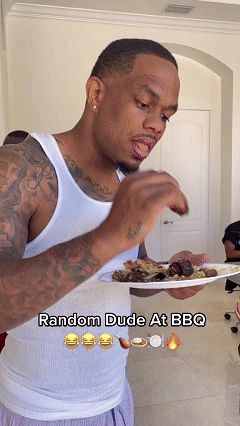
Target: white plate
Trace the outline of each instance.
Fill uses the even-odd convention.
[[[150,346],[151,346],[155,348],[157,348],[161,346],[162,342],[162,338],[158,335],[153,335],[152,337],[151,335],[149,342]]]
[[[107,272],[100,275],[98,279],[103,282],[107,283],[111,282],[115,285],[127,286],[133,288],[156,289],[167,289],[176,288],[189,287],[199,285],[204,285],[223,278],[232,276],[240,273],[240,267],[236,265],[227,263],[221,264],[215,264],[207,263],[198,268],[206,267],[217,270],[218,275],[214,277],[193,279],[191,280],[165,281],[147,282],[149,283],[141,282],[120,282],[112,280],[112,275],[113,271]],[[166,264],[164,267],[168,267]]]

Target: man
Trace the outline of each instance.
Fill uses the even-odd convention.
[[[1,148],[1,215],[0,332],[9,331],[0,362],[0,393],[2,424],[27,425],[118,425],[133,426],[133,406],[130,388],[125,376],[127,351],[120,348],[116,341],[109,350],[103,350],[97,343],[91,351],[82,347],[69,351],[63,344],[65,335],[71,332],[80,335],[91,332],[96,338],[103,332],[128,338],[127,328],[117,325],[105,327],[104,315],[109,312],[121,317],[130,315],[131,310],[129,289],[122,286],[101,283],[97,278],[99,273],[120,268],[124,261],[145,255],[143,242],[161,211],[167,207],[181,215],[188,212],[187,201],[176,180],[166,173],[149,172],[137,173],[140,165],[163,135],[167,122],[178,109],[179,80],[176,61],[169,51],[154,41],[137,39],[123,39],[111,43],[100,55],[87,82],[85,111],[74,129],[54,135],[32,133],[20,144],[7,144]],[[71,316],[74,312],[86,318],[95,315],[102,319],[100,326],[57,327],[39,323],[38,313],[47,313],[49,317]],[[200,290],[202,286],[169,291],[170,295],[181,299],[192,296]],[[149,296],[155,292],[131,289],[132,295]],[[122,170],[130,174],[125,179]]]

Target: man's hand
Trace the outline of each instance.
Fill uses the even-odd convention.
[[[204,289],[205,286],[201,285],[197,286],[189,287],[174,289],[167,290],[159,289],[144,289],[130,288],[130,294],[139,297],[149,297],[157,294],[163,291],[166,291],[172,298],[183,300],[192,297],[200,291]]]
[[[98,229],[106,243],[106,246],[115,250],[115,255],[142,243],[151,230],[155,223],[159,214],[166,208],[168,208],[181,216],[187,214],[189,209],[187,199],[181,190],[177,181],[171,176],[165,172],[145,171],[147,172],[134,173],[128,176],[122,181],[114,198],[111,210],[108,216]]]
[[[166,290],[166,291],[172,298],[183,300],[192,297],[200,291],[204,289],[205,286],[204,285],[200,285],[198,286],[188,287],[173,289]]]
[[[130,294],[139,297],[149,297],[157,294],[165,290],[161,289],[148,289],[134,288],[130,288]]]

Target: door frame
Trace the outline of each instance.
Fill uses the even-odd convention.
[[[217,117],[218,119],[218,110],[214,111],[214,108],[194,107],[186,106],[178,109],[181,111],[187,110],[196,111],[207,111],[209,115],[209,130],[208,159],[208,193],[207,202],[208,206],[207,233],[207,239],[206,243],[207,247],[207,252],[210,258],[214,262],[223,262],[223,252],[221,239],[222,237],[220,227],[220,194],[221,160],[221,141],[219,127]],[[165,258],[160,260],[166,260]]]
[[[222,235],[220,227],[220,219],[221,215],[220,208],[221,173],[221,130],[219,127],[219,119],[221,116],[219,106],[210,108],[198,107],[194,107],[188,106],[181,107],[178,109],[182,111],[186,110],[209,111],[209,149],[208,162],[209,166],[208,171],[208,209],[207,250],[208,254],[213,262],[222,262],[223,258],[222,257],[223,250],[221,241]]]

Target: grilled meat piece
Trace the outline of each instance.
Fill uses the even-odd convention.
[[[215,269],[201,268],[200,271],[203,271],[205,273],[206,277],[213,277],[218,275],[216,270]]]
[[[193,274],[194,270],[192,265],[190,261],[185,259],[181,259],[181,260],[174,262],[169,266],[169,276],[175,276],[173,275],[183,276],[187,277]]]

